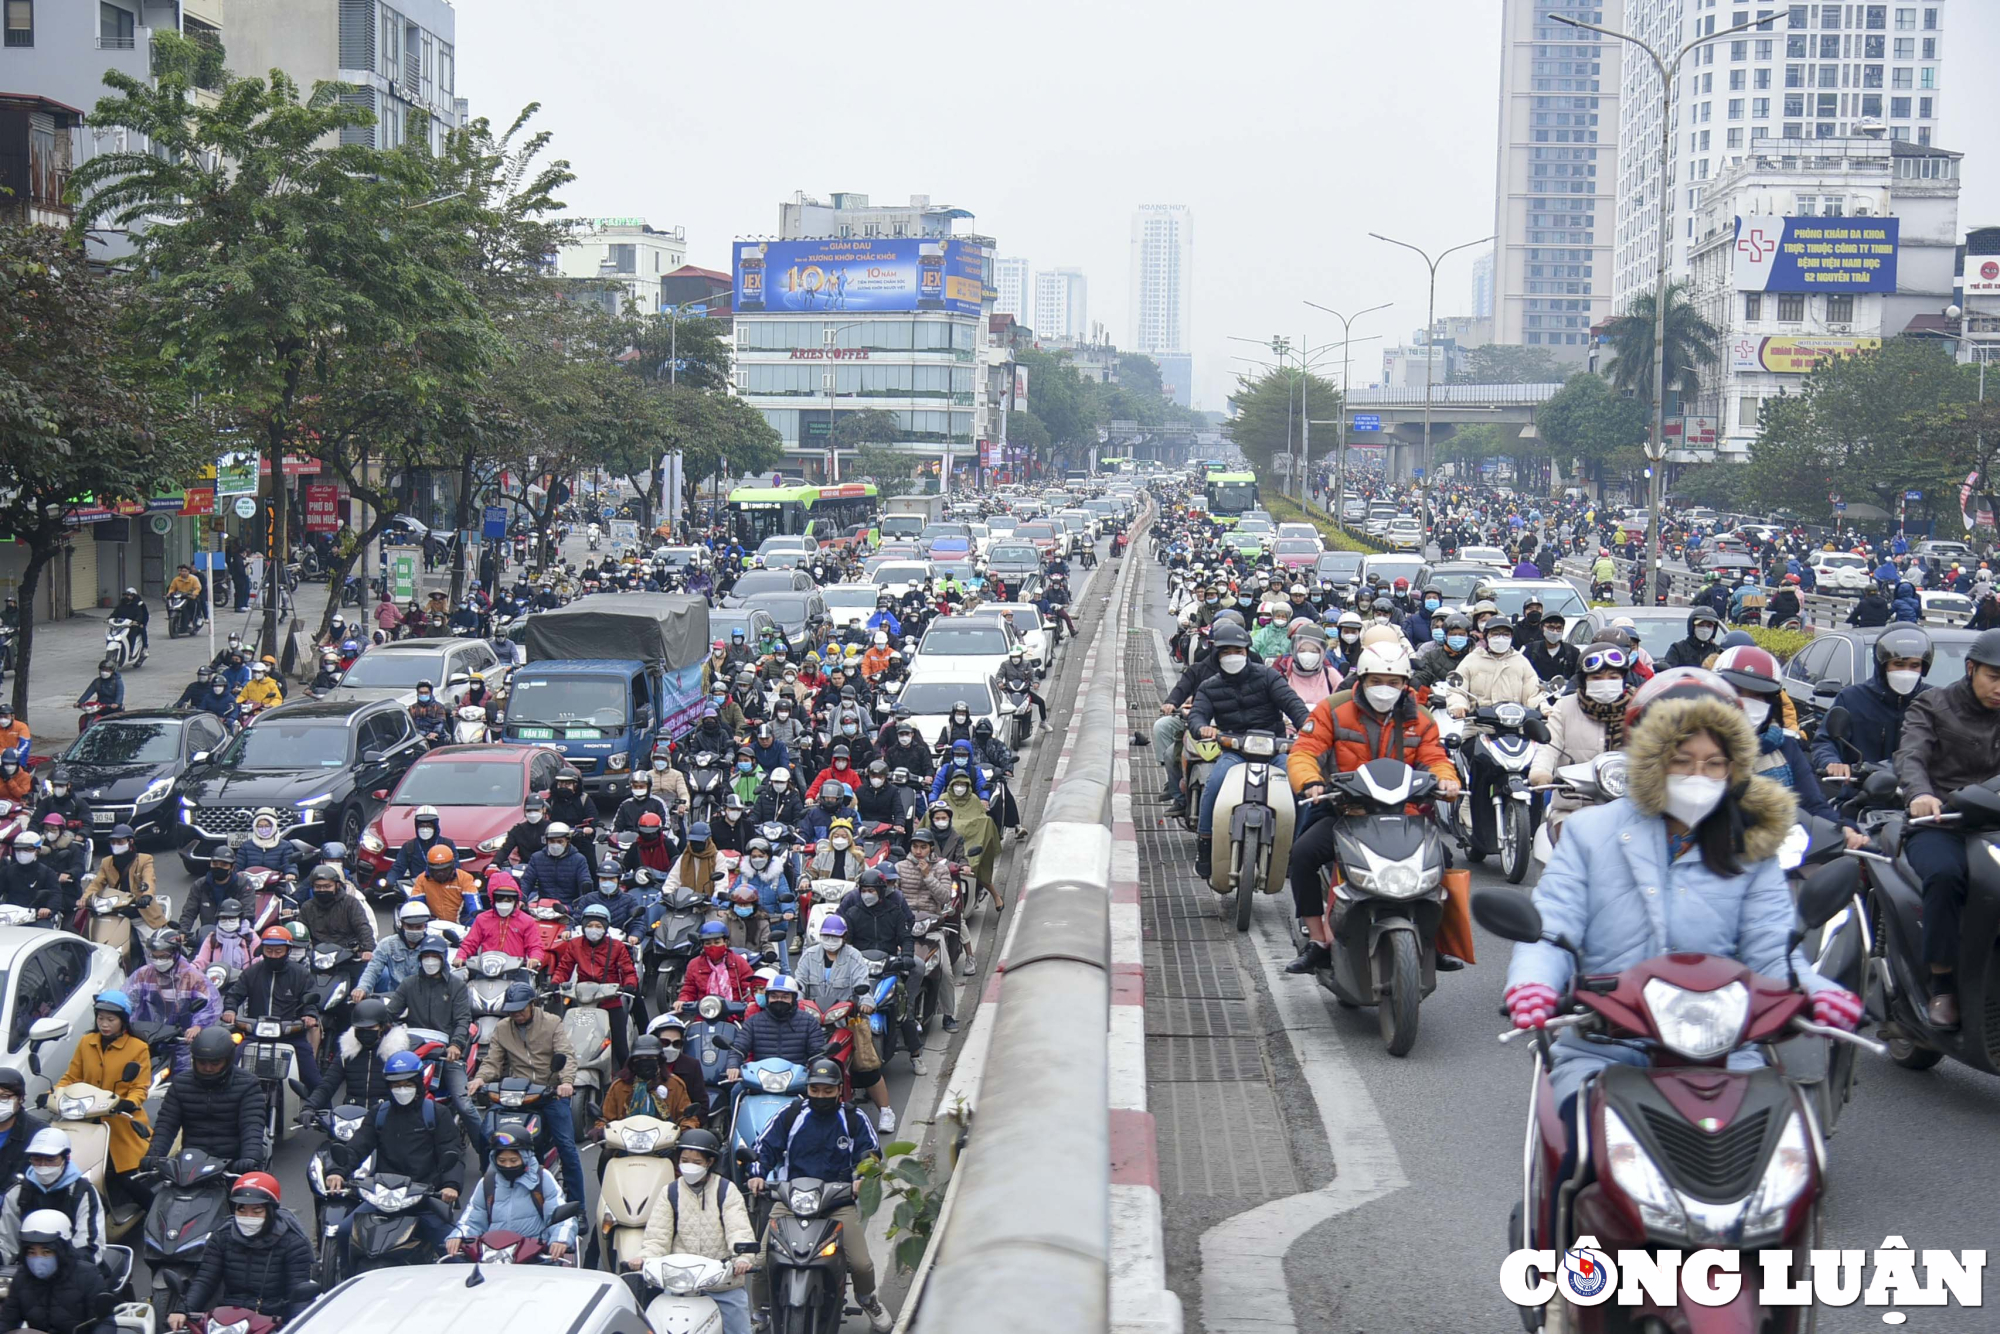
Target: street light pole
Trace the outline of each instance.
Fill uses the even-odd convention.
[[[835,352],[837,335],[849,329],[862,327],[860,321],[824,330],[823,338],[823,359],[826,364],[823,373],[823,382],[827,391],[828,405],[828,429],[829,479],[834,485],[840,482],[838,448],[834,434],[835,418],[836,362]],[[940,492],[945,488],[941,479]]]
[[[1708,43],[1775,22],[1773,16],[1750,20],[1719,32],[1697,37],[1684,45],[1668,60],[1642,39],[1612,29],[1552,13],[1546,17],[1565,26],[1591,31],[1638,47],[1653,62],[1661,82],[1661,130],[1659,147],[1658,208],[1652,385],[1653,419],[1646,455],[1649,461],[1648,496],[1648,523],[1645,584],[1646,596],[1657,592],[1659,544],[1665,450],[1664,419],[1665,363],[1664,349],[1668,290],[1669,244],[1668,203],[1672,192],[1668,178],[1674,129],[1674,88],[1680,63],[1693,50]]]
[[[1456,251],[1484,244],[1496,238],[1492,236],[1448,248],[1433,258],[1421,247],[1376,233],[1370,232],[1372,237],[1413,251],[1423,258],[1428,268],[1429,280],[1428,312],[1425,331],[1426,349],[1426,372],[1422,451],[1423,465],[1427,471],[1431,463],[1432,402],[1435,355],[1435,290],[1437,270],[1443,259]]]
[[[1333,316],[1342,322],[1343,334],[1341,342],[1343,363],[1338,436],[1336,455],[1333,518],[1337,525],[1343,520],[1339,510],[1340,498],[1344,496],[1344,480],[1347,425],[1350,414],[1349,391],[1349,347],[1351,322],[1364,315],[1389,309],[1394,303],[1385,303],[1359,311],[1350,317],[1309,300],[1304,304]]]

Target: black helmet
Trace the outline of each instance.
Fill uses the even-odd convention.
[[[994,727],[990,718],[982,717],[974,724],[973,731],[976,736],[983,738],[991,737],[994,733]]]
[[[566,765],[559,770],[555,780],[556,783],[574,782],[581,785],[581,774],[577,769],[571,766]]]
[[[837,1063],[829,1059],[822,1059],[812,1062],[807,1079],[807,1087],[829,1085],[837,1087],[842,1083],[841,1069]]]
[[[1874,646],[1874,658],[1877,674],[1885,673],[1890,660],[1902,658],[1919,658],[1922,662],[1922,670],[1927,674],[1934,662],[1935,648],[1929,635],[1923,629],[1910,625],[1888,627],[1876,640]]]
[[[390,1017],[387,1003],[376,997],[370,996],[355,1004],[351,1013],[350,1026],[357,1028],[381,1028],[388,1024]]]
[[[2000,669],[2000,629],[1990,629],[1980,633],[1967,652],[1968,676],[1970,675],[1970,664],[1981,664]]]
[[[190,1058],[195,1061],[212,1061],[227,1062],[233,1058],[236,1045],[232,1035],[226,1028],[212,1024],[201,1029],[190,1043]]]
[[[1689,621],[1690,627],[1704,623],[1711,623],[1720,624],[1721,618],[1713,609],[1704,605],[1697,607],[1691,611]]]
[[[659,1038],[649,1032],[634,1040],[630,1053],[630,1059],[648,1058],[659,1060],[664,1058],[664,1048]]]
[[[233,917],[240,919],[243,911],[241,903],[236,898],[226,898],[217,905],[217,915],[222,918]]]
[[[873,889],[879,892],[886,884],[885,878],[880,870],[873,867],[869,867],[861,872],[855,882],[857,890],[866,889]]]
[[[1211,638],[1216,648],[1232,647],[1248,649],[1251,642],[1246,631],[1233,621],[1227,622],[1217,621]]]
[[[676,1147],[682,1151],[692,1149],[706,1155],[712,1164],[721,1159],[722,1147],[718,1138],[712,1132],[701,1129],[692,1129],[683,1132],[679,1137]],[[815,1063],[813,1074],[818,1074],[818,1063]],[[809,1084],[813,1076],[809,1075]],[[838,1083],[837,1077],[833,1082]]]

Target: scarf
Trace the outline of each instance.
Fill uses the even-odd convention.
[[[1602,726],[1605,733],[1605,751],[1619,750],[1623,747],[1625,714],[1632,692],[1629,688],[1618,699],[1607,703],[1599,703],[1580,693],[1577,698],[1579,706],[1584,715]]]

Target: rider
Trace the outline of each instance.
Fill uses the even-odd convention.
[[[386,1001],[372,995],[354,1004],[349,1028],[338,1038],[335,1053],[320,1082],[305,1099],[300,1112],[301,1120],[309,1120],[311,1112],[322,1111],[337,1104],[372,1108],[387,1095],[386,1063],[397,1054],[410,1052],[410,1036],[404,1026],[393,1021]]]
[[[1468,653],[1459,665],[1457,674],[1464,684],[1457,686],[1446,684],[1443,695],[1453,718],[1464,718],[1479,708],[1509,701],[1533,708],[1542,702],[1541,684],[1527,658],[1513,649],[1514,632],[1511,621],[1497,613],[1484,624],[1482,649]],[[1469,854],[1475,862],[1497,846],[1493,789],[1505,776],[1482,752],[1475,751],[1471,777],[1473,839]]]
[[[414,897],[410,902],[422,908],[427,920],[432,917],[455,926],[464,920],[469,905],[476,905],[478,889],[476,879],[458,863],[454,848],[446,842],[432,846],[426,855],[427,870],[411,884],[409,891]]]
[[[232,1172],[250,1172],[262,1166],[268,1153],[263,1123],[265,1101],[261,1086],[251,1071],[236,1064],[236,1042],[228,1029],[218,1024],[203,1028],[190,1042],[191,1077],[177,1077],[170,1082],[158,1115],[144,1166],[155,1171],[162,1171],[178,1134],[181,1149],[199,1149],[226,1163]]]
[[[388,874],[390,880],[398,882],[410,881],[423,874],[427,864],[427,854],[436,846],[452,846],[451,841],[442,835],[440,825],[440,814],[435,806],[427,804],[418,807],[413,818],[413,836],[403,843]]]
[[[1662,664],[1663,668],[1702,666],[1716,651],[1716,641],[1720,633],[1721,618],[1713,609],[1699,605],[1690,611],[1686,624],[1686,637],[1670,646]]]
[[[1577,675],[1580,654],[1577,646],[1566,641],[1567,621],[1560,612],[1549,612],[1541,618],[1538,636],[1524,649],[1530,665],[1541,679],[1547,681],[1565,681]]]
[[[0,1255],[13,1259],[21,1254],[22,1232],[34,1230],[24,1227],[24,1220],[35,1218],[39,1211],[53,1211],[64,1219],[63,1235],[78,1255],[101,1263],[107,1238],[105,1204],[98,1192],[73,1161],[71,1138],[61,1129],[43,1126],[25,1146],[24,1168],[17,1181],[6,1190],[4,1206],[0,1206]]]
[[[1759,753],[1752,766],[1754,772],[1790,787],[1802,812],[1843,826],[1849,849],[1868,847],[1869,840],[1852,821],[1846,820],[1824,797],[1799,739],[1784,728],[1775,703],[1784,694],[1778,662],[1768,651],[1752,644],[1726,648],[1717,656],[1713,670],[1736,689],[1744,713],[1758,739]]]
[[[444,1243],[446,1255],[456,1256],[467,1239],[476,1240],[489,1230],[503,1230],[546,1243],[550,1257],[561,1261],[576,1242],[576,1220],[550,1221],[566,1202],[563,1186],[535,1162],[532,1141],[518,1139],[510,1130],[494,1135],[490,1166],[468,1195],[466,1208]],[[567,1099],[560,1105],[567,1110]]]
[[[1241,627],[1232,623],[1218,626],[1213,635],[1218,671],[1197,688],[1188,721],[1189,731],[1206,739],[1258,730],[1282,733],[1287,720],[1295,727],[1304,727],[1310,711],[1283,678],[1270,667],[1249,662],[1250,639]],[[1237,750],[1223,750],[1204,785],[1198,823],[1195,874],[1206,881],[1211,873],[1210,843],[1214,808],[1226,774],[1243,761]]]
[[[592,864],[588,854],[572,847],[573,837],[570,826],[558,820],[550,824],[542,849],[531,856],[520,876],[520,885],[525,895],[535,898],[551,898],[570,905],[593,888]]]
[[[1411,668],[1410,684],[1413,689],[1424,689],[1437,686],[1459,669],[1474,649],[1474,627],[1471,619],[1462,612],[1453,612],[1443,618],[1441,627],[1435,622],[1432,630],[1443,629],[1443,637],[1415,650]]]
[[[202,938],[193,961],[195,967],[205,970],[219,963],[227,970],[238,971],[249,966],[254,957],[258,944],[253,924],[244,917],[241,901],[231,896],[214,905],[215,923]]]
[[[260,660],[250,666],[250,678],[237,693],[236,700],[239,705],[260,709],[275,707],[283,702],[283,692],[278,683],[271,678],[269,667]]]
[[[1544,718],[1550,739],[1538,747],[1530,766],[1529,783],[1538,787],[1552,785],[1557,767],[1589,762],[1602,753],[1624,748],[1624,715],[1634,689],[1629,652],[1613,643],[1601,642],[1588,645],[1581,655],[1572,690],[1566,692]],[[1547,818],[1553,826],[1583,805],[1578,799],[1558,791],[1552,793]]]
[[[339,866],[323,862],[312,870],[309,877],[310,892],[303,898],[297,910],[297,919],[308,928],[314,940],[349,950],[358,964],[365,964],[371,959],[375,940],[373,916],[355,893],[350,892]]]
[[[206,974],[186,958],[186,939],[178,929],[166,928],[155,932],[146,944],[148,963],[132,974],[127,983],[135,1022],[171,1024],[188,1041],[221,1014],[221,996]],[[185,1074],[189,1060],[184,1046],[176,1044],[173,1062],[175,1074]]]
[[[861,1163],[880,1154],[879,1140],[865,1117],[840,1103],[841,1070],[836,1062],[820,1058],[810,1066],[805,1095],[775,1115],[757,1142],[755,1164],[747,1184],[753,1193],[764,1191],[767,1181],[780,1183],[793,1178],[811,1178],[829,1182],[856,1181]],[[851,1202],[831,1213],[859,1306],[867,1313],[873,1334],[886,1334],[894,1322],[875,1293],[875,1271],[866,1246],[863,1223]],[[773,1191],[772,1216],[791,1216],[784,1190]],[[757,1306],[767,1305],[768,1294],[760,1293]]]
[[[593,904],[579,911],[580,931],[562,942],[553,954],[549,976],[551,984],[559,986],[570,981],[611,984],[636,995],[639,985],[631,950],[624,941],[610,938],[610,911],[601,904]],[[596,1003],[607,1013],[613,1068],[623,1068],[629,1057],[627,1020],[624,997],[615,995]]]
[[[200,1266],[187,1290],[185,1304],[188,1311],[208,1311],[225,1306],[243,1308],[283,1322],[304,1305],[302,1290],[311,1279],[314,1264],[311,1246],[299,1219],[281,1207],[281,1189],[276,1179],[262,1170],[244,1174],[233,1183],[228,1196],[233,1209],[233,1226],[219,1226],[209,1235]],[[168,1317],[169,1329],[185,1328],[189,1316],[177,1311]]]
[[[576,1142],[571,1100],[575,1091],[569,1076],[577,1067],[578,1057],[560,1018],[536,1004],[534,987],[526,982],[513,982],[508,985],[502,1008],[507,1020],[495,1026],[482,1052],[476,1075],[467,1085],[468,1094],[477,1094],[482,1087],[509,1077],[524,1077],[536,1085],[553,1086],[556,1097],[542,1107],[543,1123],[555,1142],[566,1187],[580,1200],[585,1183]],[[493,1142],[497,1158],[503,1140],[496,1135]]]
[[[545,961],[539,925],[531,915],[520,911],[522,892],[511,874],[501,871],[490,875],[487,882],[487,894],[491,906],[477,916],[455,954],[454,961],[460,964],[479,953],[496,950],[523,961],[528,967],[539,968]]]
[[[676,1002],[684,1008],[690,1008],[706,995],[718,995],[729,1001],[748,1001],[751,996],[752,967],[747,958],[729,947],[727,925],[718,919],[710,919],[701,924],[698,933],[701,949],[685,966]]]
[[[75,707],[84,708],[94,703],[99,705],[98,716],[103,717],[121,712],[124,702],[124,684],[114,662],[108,658],[100,662],[97,677],[89,683],[76,700]]]
[[[1034,689],[1037,681],[1035,670],[1028,661],[1024,646],[1017,644],[1010,648],[1007,660],[1002,664],[999,675],[1001,690],[1022,693],[1036,707],[1042,728],[1049,730],[1047,701]]]
[[[8,1329],[35,1329],[76,1334],[115,1334],[116,1326],[109,1312],[111,1299],[101,1267],[73,1246],[69,1238],[69,1219],[55,1208],[29,1212],[18,1231],[19,1248],[10,1246],[7,1253],[21,1264],[0,1304],[0,1325]]]
[[[1912,818],[1942,814],[1943,798],[1959,788],[1991,779],[2000,763],[2000,628],[1981,632],[1967,652],[1965,675],[1954,683],[1924,692],[1908,706],[1894,768]],[[1946,1029],[1957,1027],[1960,1019],[1955,974],[1968,873],[1964,835],[1946,828],[1926,827],[1911,831],[1904,842],[1904,856],[1923,883],[1923,951],[1931,973],[1931,994],[1926,1011],[1932,1025]]]
[[[274,808],[265,807],[255,811],[249,836],[235,849],[234,866],[239,873],[260,867],[273,870],[286,880],[296,880],[299,872],[299,854],[289,841],[282,838],[279,814]]]
[[[735,1253],[738,1246],[754,1244],[757,1238],[741,1196],[721,1170],[722,1145],[713,1133],[697,1129],[684,1132],[677,1141],[678,1177],[656,1196],[647,1223],[639,1257],[632,1263],[637,1268],[647,1259],[668,1255],[696,1254],[729,1266],[729,1277],[720,1285],[703,1289],[719,1306],[723,1334],[750,1334],[751,1322],[747,1292],[741,1284],[756,1262],[753,1255]]]
[[[882,871],[872,867],[862,872],[836,909],[848,928],[850,946],[861,951],[878,950],[891,957],[891,967],[904,966],[914,962],[913,916],[905,898],[888,883]],[[900,1014],[885,1015],[886,1023],[897,1026],[903,1042],[910,1055],[912,1072],[922,1077],[928,1070],[922,1056],[923,1038],[908,1005],[899,999]]]
[[[287,1022],[298,1020],[304,1024],[304,1031],[287,1039],[296,1052],[300,1079],[309,1087],[318,1085],[320,1074],[313,1049],[318,1020],[311,992],[312,978],[306,964],[292,959],[293,936],[285,928],[273,926],[260,939],[259,958],[230,982],[224,996],[225,1009],[220,1021],[226,1027],[235,1025],[240,1014],[243,1019],[272,1018]],[[198,1071],[201,1053],[197,1048],[194,1053]],[[171,1136],[154,1142],[170,1144]]]
[[[418,947],[418,968],[387,997],[389,1009],[407,1027],[445,1034],[445,1058],[438,1066],[444,1094],[451,1102],[476,1149],[484,1154],[485,1140],[479,1115],[466,1094],[465,1053],[470,1049],[471,1003],[466,983],[447,966],[450,944],[440,935],[427,935]]]
[[[93,1001],[95,1028],[81,1038],[64,1075],[54,1083],[54,1091],[79,1082],[109,1091],[119,1100],[116,1110],[121,1114],[109,1123],[109,1187],[115,1195],[128,1188],[124,1178],[139,1165],[146,1152],[148,1119],[143,1107],[151,1081],[151,1061],[148,1043],[130,1032],[133,1006],[124,991],[104,990]]]
[[[387,1057],[382,1069],[386,1095],[346,1143],[331,1142],[337,1167],[325,1180],[329,1193],[341,1190],[344,1176],[372,1156],[374,1174],[394,1173],[431,1188],[446,1205],[456,1205],[463,1181],[463,1153],[457,1129],[423,1088],[423,1062],[415,1053],[403,1050]],[[449,1230],[446,1220],[425,1209],[415,1214],[417,1228],[433,1246],[442,1246]],[[379,1211],[365,1201],[340,1223],[336,1243],[345,1248],[356,1216]]]
[[[1922,679],[1934,662],[1935,649],[1929,634],[1917,626],[1899,625],[1884,630],[1873,643],[1874,670],[1868,679],[1843,688],[1831,705],[1844,710],[1850,723],[1846,736],[1839,741],[1822,725],[1811,749],[1814,762],[1830,779],[1851,777],[1851,764],[1881,764],[1893,761],[1911,704],[1932,688]]]

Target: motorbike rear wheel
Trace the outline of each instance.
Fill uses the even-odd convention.
[[[1399,1057],[1407,1055],[1413,1048],[1417,1037],[1421,997],[1420,963],[1415,938],[1409,931],[1397,930],[1386,934],[1378,948],[1388,952],[1385,969],[1388,979],[1388,994],[1378,1002],[1378,1024],[1388,1054]]]
[[[1261,885],[1262,867],[1262,832],[1254,830],[1246,834],[1238,850],[1234,919],[1235,929],[1240,933],[1247,932],[1252,918],[1254,899]]]
[[[1500,821],[1501,867],[1509,883],[1518,884],[1523,880],[1530,861],[1533,840],[1530,811],[1525,803],[1510,798],[1505,800]]]

